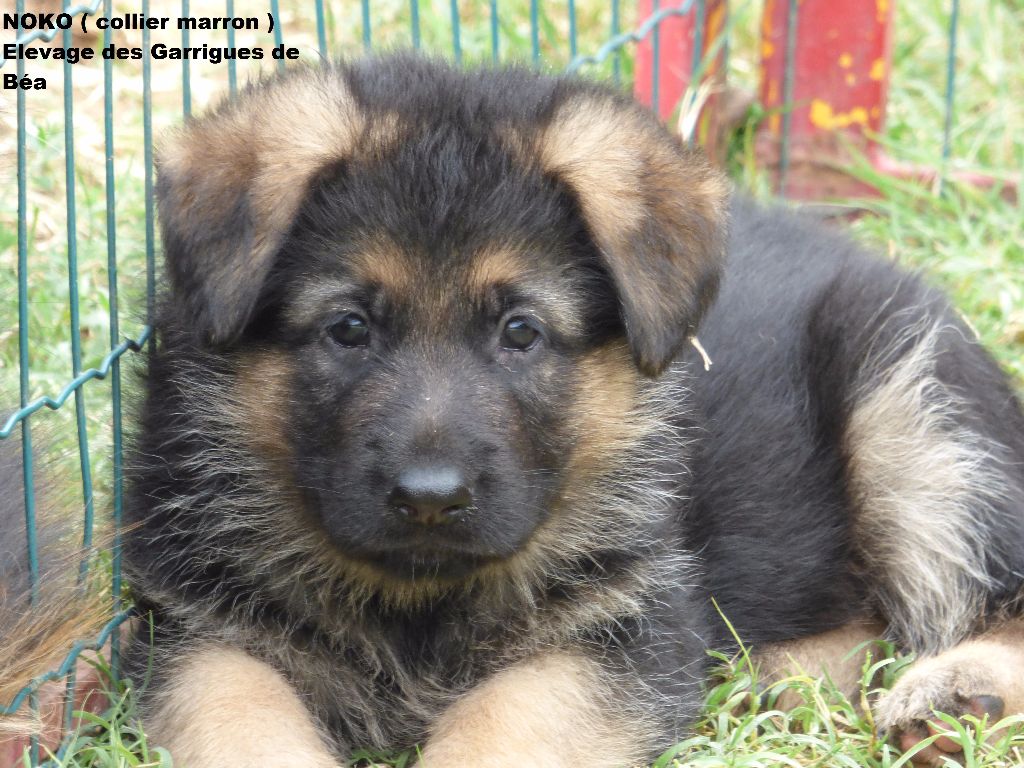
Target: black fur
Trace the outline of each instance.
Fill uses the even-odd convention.
[[[1024,423],[1019,402],[1005,377],[939,291],[922,280],[868,254],[835,231],[781,209],[764,210],[742,199],[734,203],[728,269],[723,292],[699,333],[716,364],[694,380],[692,404],[708,434],[693,466],[694,523],[686,540],[704,554],[710,591],[743,637],[753,643],[782,640],[818,632],[880,607],[869,602],[871,573],[866,574],[850,529],[856,510],[849,496],[843,438],[845,424],[862,388],[884,372],[867,364],[872,351],[889,349],[886,365],[894,364],[921,336],[906,329],[940,323],[945,326],[937,356],[937,377],[963,396],[967,406],[954,418],[969,422],[995,446],[1005,446],[1008,492],[990,519],[976,522],[993,527],[991,559],[984,567],[999,582],[994,604],[1020,595],[1024,560]]]

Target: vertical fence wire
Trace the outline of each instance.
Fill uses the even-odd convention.
[[[621,33],[621,23],[620,0],[611,0],[611,37],[616,39]],[[614,82],[621,85],[622,75],[622,56],[621,49],[616,51],[613,57],[612,69]]]
[[[569,0],[568,5],[569,38],[570,60],[575,59],[578,52],[577,29],[577,13],[575,0]]]
[[[491,54],[492,62],[496,64],[500,61],[499,43],[499,20],[497,0],[490,0],[490,26],[491,48]]]
[[[704,52],[705,42],[704,38],[706,19],[706,0],[696,0],[693,9],[693,44],[690,65],[690,81],[688,87],[690,93],[687,108],[693,108],[698,98],[698,93],[704,73]],[[700,130],[700,118],[694,118],[693,127],[686,138],[687,142],[693,144],[697,143]]]
[[[702,72],[702,61],[704,53],[704,31],[706,15],[705,11],[706,5],[706,0],[697,0],[694,6],[693,39],[693,46],[691,63],[691,85],[696,87],[700,83]],[[696,95],[696,88],[694,87],[694,95]]]
[[[536,66],[540,61],[540,42],[539,19],[539,0],[530,0],[530,27],[531,49],[531,57],[532,61]]]
[[[153,321],[155,293],[155,221],[154,198],[153,159],[152,90],[152,62],[150,54],[150,32],[148,28],[142,31],[143,51],[143,127],[145,235],[146,287],[146,324],[151,325]],[[148,16],[150,9],[150,0],[142,0],[142,12]],[[155,337],[151,336],[149,341],[150,349],[155,342]]]
[[[945,105],[942,151],[942,164],[937,183],[937,193],[942,194],[951,154],[951,143],[955,93],[955,65],[957,53],[957,39],[959,16],[959,0],[952,0],[948,33],[948,42],[946,76]]]
[[[237,94],[237,61],[233,58],[229,58],[227,63],[228,71],[229,94],[233,97]],[[233,25],[228,25],[227,32],[227,45],[230,49],[234,49],[235,45],[235,31]],[[234,0],[226,0],[226,13],[229,18],[234,17]]]
[[[727,1],[722,7],[721,11],[723,15],[722,22],[715,30],[720,41],[721,49],[721,57],[720,70],[722,73],[723,83],[729,70],[729,66],[731,51],[731,35],[733,19],[731,7]]]
[[[67,255],[69,299],[69,333],[71,349],[72,378],[76,378],[82,372],[82,360],[78,274],[78,259],[74,124],[74,100],[73,65],[66,59],[63,66],[63,85],[65,180]],[[87,429],[85,393],[82,387],[76,387],[74,394],[76,426],[83,499],[83,550],[87,551],[92,544],[93,528],[93,493]],[[69,49],[73,44],[72,29],[63,30],[63,45]],[[79,581],[84,579],[88,565],[84,557],[79,567]],[[65,0],[65,10],[70,6],[70,0]]]
[[[185,56],[182,60],[181,70],[182,88],[182,108],[183,114],[186,118],[190,116],[192,108],[191,101],[191,73],[189,57]],[[188,23],[181,25],[181,44],[183,48],[188,48],[190,44],[190,33]],[[186,18],[190,15],[189,0],[181,0],[181,14],[182,18]]]
[[[28,297],[27,164],[26,91],[19,87],[16,94],[17,172],[18,196],[18,257],[19,377],[20,407],[25,409],[30,399],[30,381]],[[32,443],[30,419],[26,417],[21,424],[23,496],[26,534],[26,556],[28,565],[31,604],[36,605],[39,600],[39,572]],[[38,737],[33,734],[30,740],[29,751],[30,764],[35,765],[39,762],[40,747]],[[38,718],[39,708],[38,695],[33,692],[29,697],[29,709]],[[17,33],[21,32],[20,21],[25,10],[25,0],[16,0],[16,11],[19,19]],[[19,82],[25,75],[25,60],[19,56],[16,61],[16,69]]]
[[[63,727],[65,733],[69,732],[73,725],[76,682],[76,671],[73,667],[68,673],[66,678],[64,696]]]
[[[323,0],[315,0],[315,7],[317,31],[318,48],[321,58],[326,58],[328,55],[328,48],[326,32],[326,20]]]
[[[275,47],[279,49],[283,46],[283,26],[281,22],[280,15],[279,0],[270,0],[270,13],[274,21],[274,39]],[[277,62],[277,68],[279,72],[283,72],[287,63],[283,55]]]
[[[72,380],[81,372],[80,312],[78,288],[77,226],[74,136],[74,89],[72,65],[66,58],[63,67],[63,99],[65,170],[66,249],[69,295],[69,337],[71,349]],[[93,512],[91,477],[84,396],[84,392],[80,386],[74,393],[76,429],[84,506],[82,539],[84,552],[92,544]],[[74,669],[68,671],[65,684],[63,720],[65,729],[70,726],[73,710],[75,682]],[[73,45],[72,30],[67,28],[62,31],[62,44],[67,49]],[[79,565],[78,580],[84,582],[88,561],[84,556]],[[70,5],[70,0],[64,0],[63,9],[66,13]]]
[[[651,85],[651,103],[653,110],[656,115],[660,115],[660,101],[659,97],[660,83],[660,23],[652,30],[652,62]],[[652,15],[657,14],[660,8],[660,0],[653,0],[652,5]]]
[[[411,19],[411,30],[413,47],[418,50],[421,46],[421,31],[419,9],[419,0],[410,0],[411,8],[410,7]]]
[[[452,32],[453,55],[456,63],[461,63],[462,59],[461,33],[460,16],[458,6],[458,0],[450,0],[450,12]]]
[[[114,109],[113,80],[113,63],[111,59],[104,59],[104,113],[106,221],[109,331],[110,349],[116,348],[120,340],[118,286],[118,270],[116,240],[116,188],[113,123]],[[114,359],[111,369],[112,441],[112,518],[113,536],[111,558],[112,575],[111,580],[112,609],[115,615],[121,611],[121,588],[120,535],[123,507],[123,436],[120,359]],[[111,635],[111,673],[115,681],[120,675],[120,630]],[[109,18],[113,16],[112,0],[105,0],[104,12]],[[110,46],[112,33],[108,26],[104,33],[104,46]]]
[[[784,61],[782,131],[779,159],[778,194],[782,197],[786,196],[787,185],[790,162],[790,153],[794,91],[795,87],[795,55],[797,39],[799,9],[797,0],[789,0],[787,15],[785,60]]]
[[[21,408],[25,408],[31,397],[29,373],[30,369],[29,351],[28,284],[28,238],[26,100],[26,91],[19,88],[16,93],[16,109],[18,221],[17,225],[18,253],[19,383]],[[21,425],[23,487],[26,534],[26,554],[29,576],[31,603],[36,604],[39,599],[39,570],[36,528],[33,452],[30,419],[25,417]],[[18,81],[25,76],[25,60],[19,56],[16,63]],[[25,0],[16,0],[20,32],[20,22]]]
[[[364,48],[369,51],[372,47],[372,33],[370,9],[370,0],[362,0],[361,6],[362,16],[362,36]]]

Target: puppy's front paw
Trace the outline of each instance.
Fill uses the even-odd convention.
[[[915,663],[899,680],[892,690],[877,706],[876,719],[880,729],[884,729],[899,748],[906,752],[936,732],[946,730],[947,726],[934,713],[940,712],[959,718],[968,714],[991,723],[1001,719],[1006,708],[1001,686],[989,663],[954,651]],[[943,736],[915,754],[911,761],[917,765],[944,765],[947,758],[957,759],[962,750],[951,738]]]

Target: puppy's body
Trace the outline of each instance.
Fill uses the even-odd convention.
[[[938,294],[824,230],[789,214],[733,201],[728,263],[717,304],[728,202],[720,178],[636,107],[596,86],[518,71],[464,74],[422,60],[400,57],[289,76],[260,86],[193,125],[161,154],[159,199],[170,282],[159,316],[133,476],[126,560],[141,607],[154,611],[156,647],[141,639],[134,657],[138,677],[154,652],[156,677],[145,697],[153,731],[190,765],[329,764],[357,747],[427,744],[424,761],[438,765],[617,765],[648,758],[677,739],[697,712],[707,647],[732,643],[708,600],[714,597],[745,640],[759,647],[881,617],[897,639],[913,650],[942,651],[1016,603],[1021,577],[1024,421],[1009,387]],[[297,744],[279,752],[238,721],[294,722]],[[708,372],[684,345],[697,326],[715,365]],[[930,602],[954,594],[955,610]],[[934,522],[936,536],[913,534]]]
[[[716,365],[691,378],[692,400],[706,436],[692,464],[694,511],[686,542],[701,554],[711,591],[742,637],[769,643],[836,626],[868,611],[882,613],[900,641],[918,651],[936,651],[955,643],[983,614],[1019,594],[1021,587],[1024,433],[1019,402],[999,370],[942,295],[919,278],[892,267],[809,219],[740,202],[734,204],[728,261],[721,295],[700,328],[700,338]],[[935,577],[923,583],[906,583],[904,570]]]

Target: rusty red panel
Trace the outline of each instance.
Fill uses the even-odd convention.
[[[798,22],[794,61],[795,73],[793,98],[792,135],[798,137],[843,130],[877,133],[883,128],[891,58],[892,0],[802,0],[798,4]],[[774,113],[769,120],[769,128],[775,135],[781,131],[781,109],[783,105],[789,3],[785,0],[766,0],[762,23],[761,49],[762,67],[761,98],[766,108]]]
[[[857,147],[873,156],[878,150],[871,138],[883,129],[891,63],[893,0],[799,0],[797,30],[793,59],[793,83],[790,140],[790,166],[786,193],[794,197],[810,197],[857,192],[856,185],[821,172],[843,163],[844,149],[851,139]],[[790,4],[788,0],[766,0],[761,31],[761,101],[769,113],[759,146],[762,157],[772,168],[778,164],[784,126],[787,36]]]

